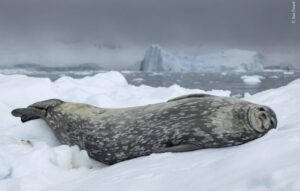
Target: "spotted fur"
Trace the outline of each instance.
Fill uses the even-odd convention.
[[[85,149],[91,157],[101,162],[108,164],[113,164],[122,161],[153,153],[168,152],[179,152],[207,148],[215,148],[233,146],[242,144],[263,136],[268,131],[260,132],[253,128],[248,115],[250,109],[254,107],[256,108],[261,106],[252,103],[232,98],[202,95],[194,95],[176,98],[167,102],[137,107],[114,109],[110,109],[100,108],[85,104],[69,103],[58,100],[48,100],[34,104],[25,109],[35,108],[42,111],[39,117],[43,118],[52,129],[61,143],[71,145],[78,145],[81,149]],[[21,109],[17,109],[12,112],[16,116],[22,116]],[[271,109],[267,108],[268,112],[276,117],[274,113]]]

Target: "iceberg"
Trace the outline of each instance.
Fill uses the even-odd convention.
[[[253,51],[234,49],[227,50],[219,52],[200,55],[195,57],[184,55],[176,55],[169,52],[165,50],[158,45],[152,45],[146,52],[143,60],[141,64],[140,70],[146,72],[205,72],[209,72],[220,73],[225,71],[232,72],[261,72],[264,68],[262,62],[262,56],[258,53]]]

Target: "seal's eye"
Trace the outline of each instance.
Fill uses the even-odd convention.
[[[273,126],[274,124],[273,120],[270,120],[271,125]]]
[[[265,111],[265,109],[261,107],[257,109],[260,111]]]

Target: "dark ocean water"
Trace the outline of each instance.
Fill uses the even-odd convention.
[[[243,97],[246,92],[252,94],[269,89],[276,88],[287,85],[287,84],[296,79],[300,78],[300,71],[267,71],[259,73],[210,73],[158,73],[156,72],[150,73],[126,71],[120,73],[127,79],[129,84],[138,86],[143,84],[154,87],[168,87],[174,84],[187,88],[194,89],[210,90],[214,89],[219,90],[230,90],[232,96]],[[24,69],[2,70],[0,68],[0,73],[5,74],[24,74],[29,76],[42,77],[47,77],[54,81],[55,80],[63,76],[70,76],[74,78],[82,78],[86,76],[91,76],[96,74],[106,72],[99,70],[62,70],[56,69],[40,71]],[[241,77],[246,75],[250,76],[257,75],[261,76],[261,82],[254,84],[246,84]]]
[[[135,73],[123,74],[127,80],[130,84],[139,85],[143,84],[155,87],[167,87],[171,85],[176,84],[186,88],[208,90],[216,89],[217,90],[231,90],[231,95],[239,97],[243,97],[245,93],[255,94],[255,93],[269,89],[277,88],[286,85],[292,81],[300,78],[300,72],[293,72],[289,71],[283,72],[270,71],[268,72],[241,74],[211,74],[191,73],[185,74],[163,73]],[[260,83],[252,84],[248,84],[243,81],[242,76],[246,75],[251,76],[258,75],[262,78]]]

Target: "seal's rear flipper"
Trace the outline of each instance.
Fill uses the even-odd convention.
[[[37,119],[43,117],[44,117],[44,116],[46,112],[45,110],[42,110],[31,107],[27,107],[29,108],[21,108],[15,109],[11,112],[13,116],[17,117],[21,117],[21,121],[24,122],[26,122],[30,120]]]
[[[46,113],[49,108],[50,107],[54,107],[62,103],[63,103],[63,101],[56,99],[50,99],[48,100],[37,102],[31,105],[26,108],[20,108],[16,109],[11,112],[13,116],[17,117],[21,117],[21,121],[24,122],[31,120],[40,118],[44,118],[46,115]]]

